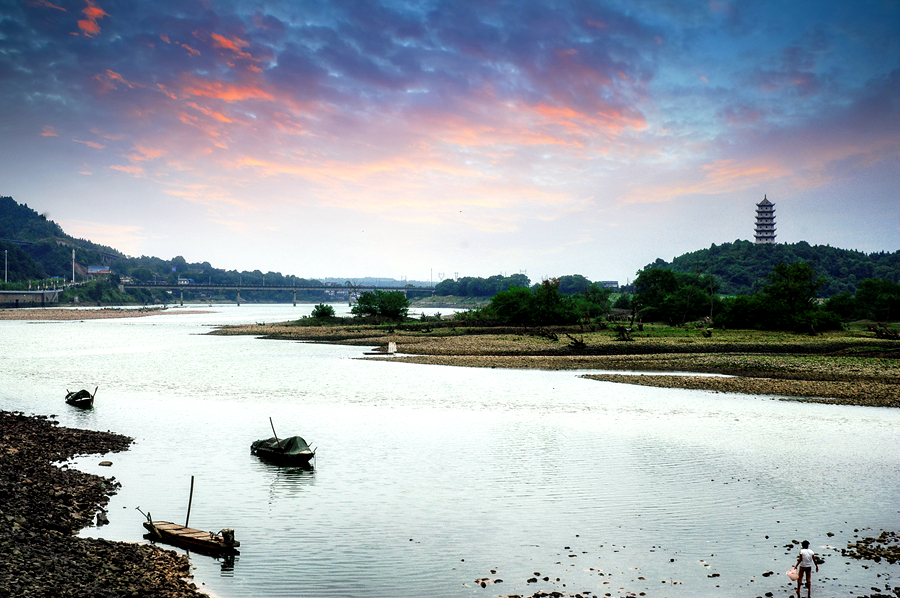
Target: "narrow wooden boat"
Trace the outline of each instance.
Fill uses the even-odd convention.
[[[99,387],[96,387],[93,394],[84,389],[77,391],[68,391],[65,400],[66,403],[73,406],[86,409],[93,407],[94,398]]]
[[[236,552],[236,548],[240,546],[240,542],[234,540],[234,529],[224,529],[217,533],[194,529],[170,522],[160,521],[153,521],[148,516],[148,520],[143,523],[152,539],[201,551],[216,553],[227,553]]]

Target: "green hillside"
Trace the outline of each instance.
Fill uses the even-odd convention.
[[[684,254],[673,259],[672,263],[658,259],[643,269],[660,268],[690,274],[712,274],[720,284],[720,293],[729,295],[750,294],[759,291],[767,276],[778,263],[804,262],[813,266],[818,274],[826,279],[820,295],[825,298],[844,292],[855,293],[858,282],[871,278],[880,278],[900,283],[900,251],[889,253],[884,252],[868,254],[853,250],[838,249],[830,246],[812,245],[804,241],[792,244],[757,245],[749,241],[738,240],[732,243],[714,244],[709,248]]]

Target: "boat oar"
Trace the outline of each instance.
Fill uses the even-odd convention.
[[[95,389],[95,391],[91,396],[92,401],[95,398],[97,390],[98,390],[99,386],[96,386]]]

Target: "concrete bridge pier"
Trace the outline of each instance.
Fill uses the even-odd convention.
[[[181,290],[180,293],[180,304],[183,308],[183,290]]]
[[[236,303],[237,301],[237,306],[240,306],[241,302],[240,289],[238,289],[237,294]]]
[[[293,291],[293,305],[295,308],[297,303],[296,296],[297,293],[295,288]]]

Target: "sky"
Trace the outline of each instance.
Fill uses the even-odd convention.
[[[624,283],[651,262],[722,243],[753,239],[756,204],[766,198],[775,203],[778,243],[806,242],[868,252],[900,250],[900,1],[811,0],[750,2],[650,0],[258,1],[0,0],[0,192],[48,216],[70,234],[137,256],[182,257],[219,268],[291,274],[306,278],[371,276],[436,282],[447,277],[526,273],[532,281],[571,274]]]

